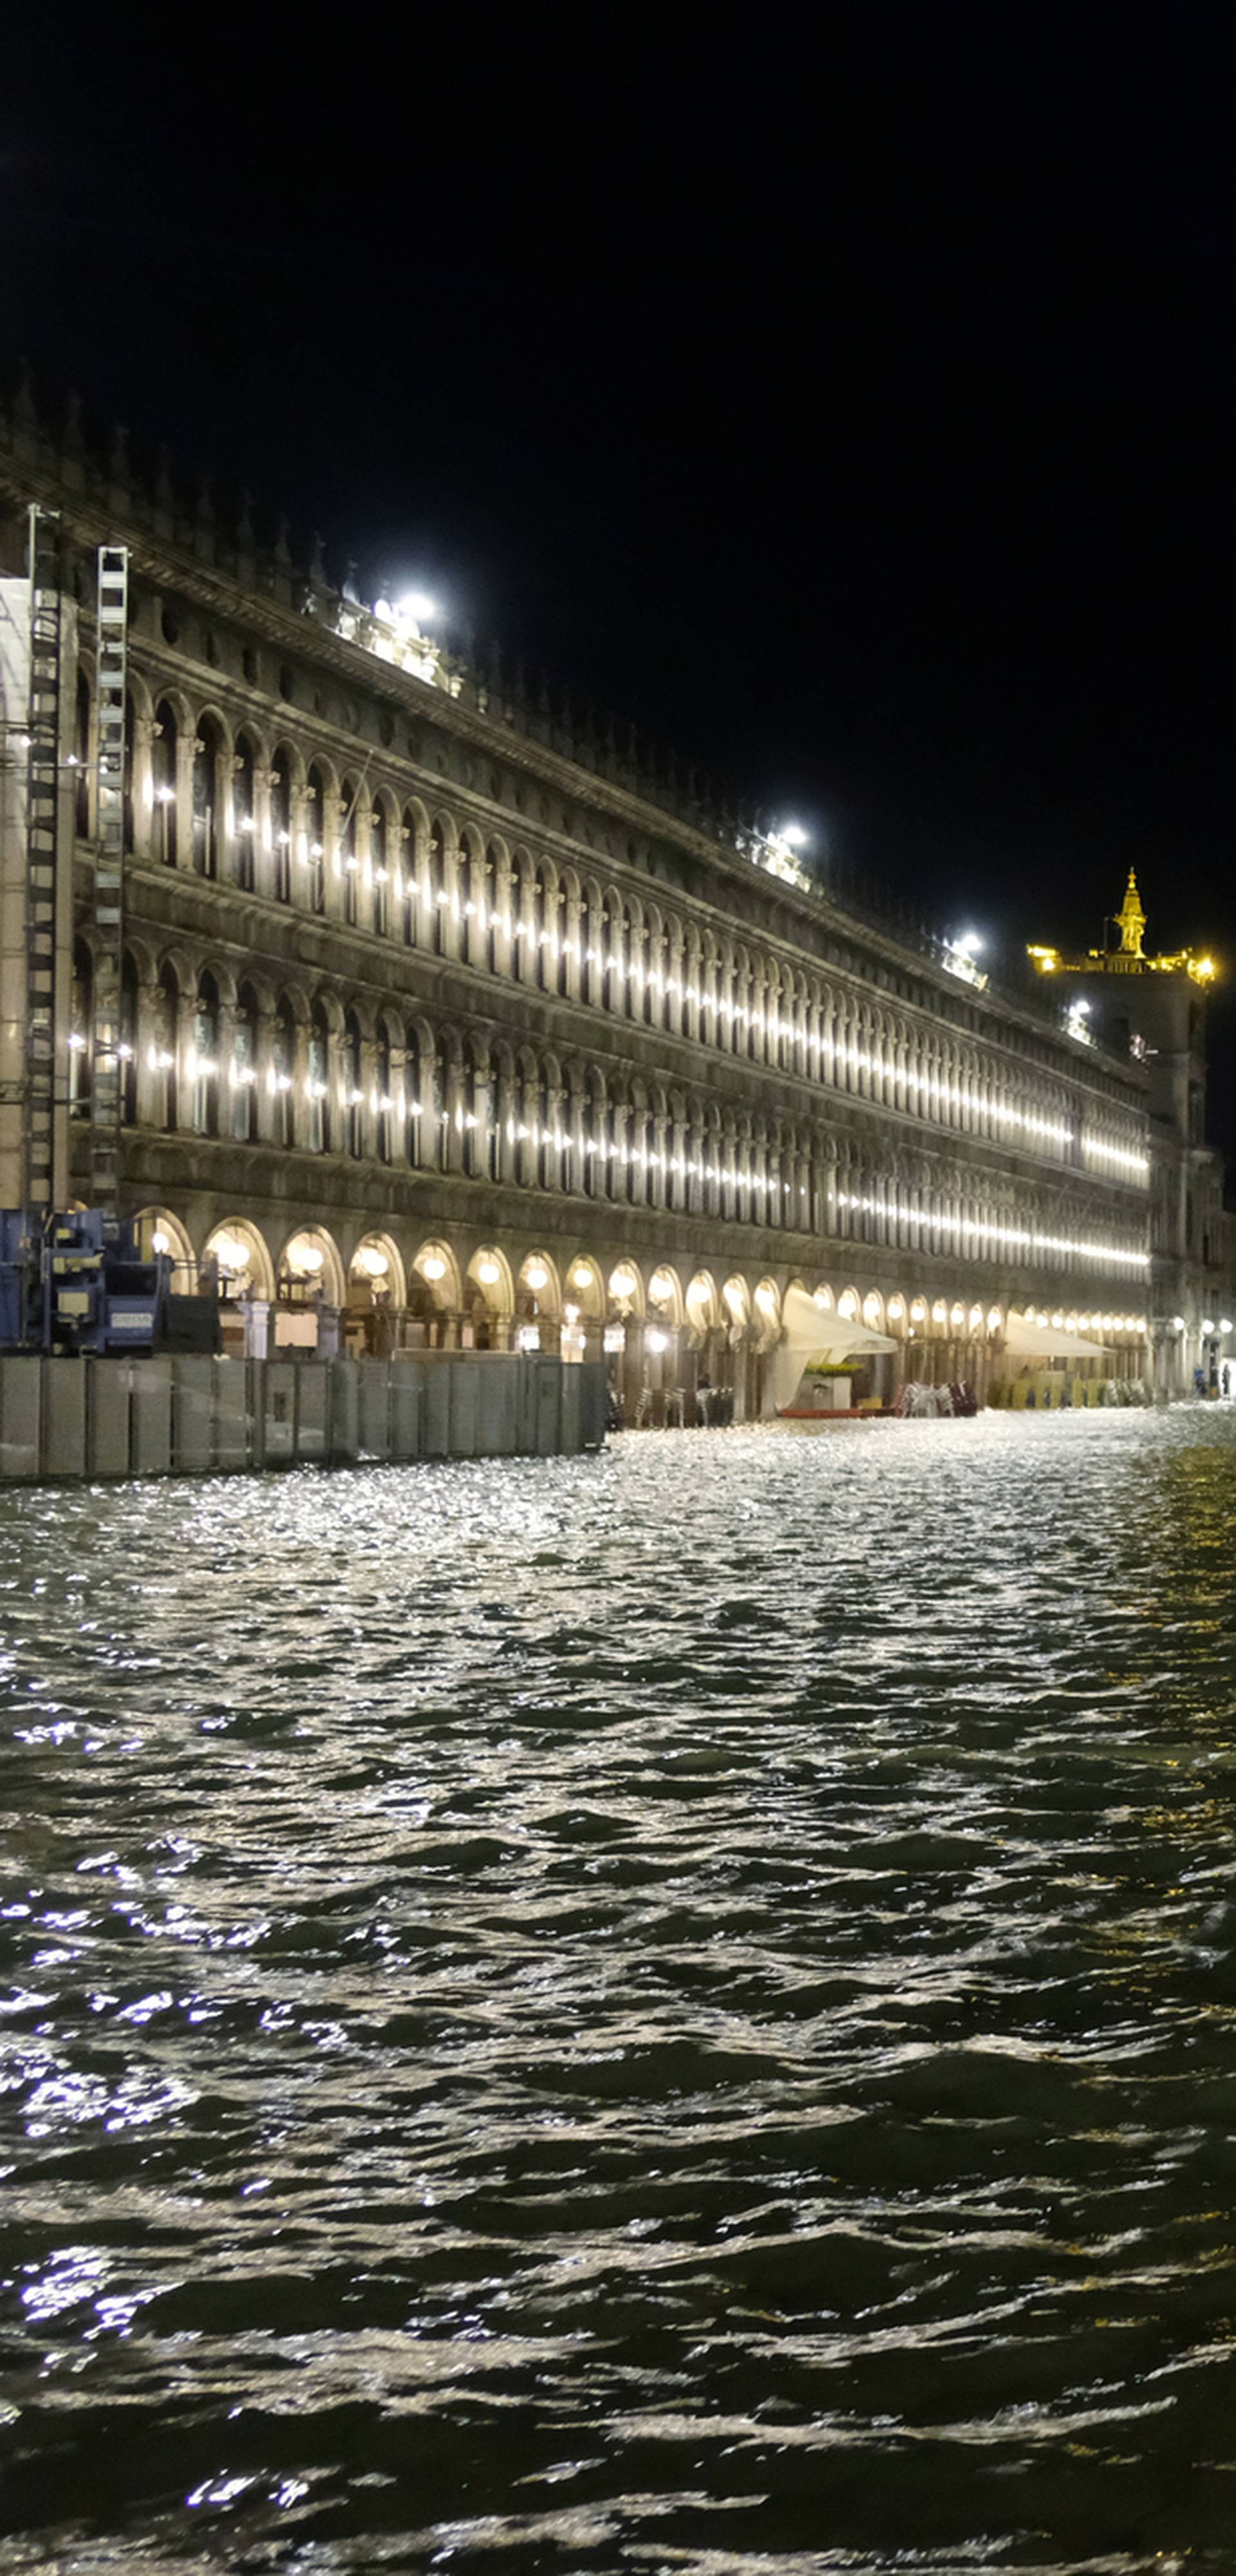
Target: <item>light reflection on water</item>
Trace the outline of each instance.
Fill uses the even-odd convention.
[[[0,2568],[116,2576],[123,2570],[597,2569],[741,2576],[884,2568],[1136,2571],[1236,2567],[1234,1702],[1236,1421],[1205,1411],[871,1426],[817,1439],[742,1433],[631,1437],[601,1458],[19,1495],[0,1502],[0,1633],[7,1702],[4,2488]]]

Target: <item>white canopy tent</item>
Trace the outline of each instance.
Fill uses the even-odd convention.
[[[895,1340],[856,1321],[850,1322],[833,1312],[826,1312],[803,1290],[792,1287],[786,1290],[782,1305],[783,1337],[775,1352],[765,1394],[765,1411],[778,1412],[790,1404],[805,1369],[814,1361],[835,1363],[849,1358],[891,1352],[897,1348]]]
[[[1008,1317],[1003,1338],[1005,1350],[1009,1356],[1025,1359],[1067,1357],[1081,1359],[1107,1357],[1109,1347],[1057,1326],[1040,1324],[1031,1318],[1012,1314]]]

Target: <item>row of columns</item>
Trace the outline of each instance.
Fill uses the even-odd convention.
[[[649,1025],[902,1113],[922,1114],[951,1131],[1018,1145],[1047,1160],[1084,1162],[1108,1145],[1137,1150],[1145,1140],[1102,1119],[1079,1119],[1072,1153],[1021,1122],[1037,1118],[1072,1124],[1070,1099],[979,1077],[945,1046],[913,1048],[866,1020],[796,993],[783,1016],[784,984],[756,962],[740,981],[731,956],[708,956],[692,927],[672,920],[634,978],[616,969],[601,923],[622,914],[622,949],[627,959],[657,935],[630,917],[613,891],[596,905],[570,887],[560,894],[527,862],[514,865],[504,851],[435,841],[418,817],[399,818],[385,806],[385,852],[374,856],[371,794],[362,794],[349,825],[337,789],[322,792],[321,860],[311,858],[307,782],[285,781],[287,822],[277,821],[274,766],[252,764],[252,831],[240,829],[236,812],[236,755],[221,748],[207,801],[209,831],[194,820],[195,763],[203,756],[189,730],[177,729],[172,803],[160,806],[154,790],[154,720],[142,712],[134,720],[131,833],[136,856],[157,861],[174,845],[176,864],[337,919],[379,936],[406,936],[409,944]]]

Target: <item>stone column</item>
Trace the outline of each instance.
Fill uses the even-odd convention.
[[[154,814],[152,792],[153,756],[153,719],[148,713],[135,711],[131,752],[130,797],[132,816],[132,843],[134,855],[148,862],[153,854],[152,834]]]
[[[581,905],[579,895],[573,890],[568,890],[564,906],[561,935],[566,947],[566,966],[565,985],[567,998],[576,1002],[580,1000],[581,984],[582,946]]]
[[[378,1050],[376,1038],[363,1038],[361,1048],[361,1067],[360,1086],[362,1097],[359,1110],[361,1133],[360,1139],[363,1157],[376,1160],[378,1151],[378,1127],[379,1113],[373,1105],[378,1089]]]
[[[345,917],[344,856],[341,846],[342,809],[339,794],[334,788],[326,787],[322,797],[322,858],[323,911],[328,918],[341,920]]]
[[[252,841],[253,857],[252,862],[254,891],[266,901],[274,898],[274,870],[273,825],[271,806],[272,771],[269,766],[255,764],[253,772],[253,832],[245,837]]]
[[[139,985],[134,1039],[137,1092],[137,1124],[160,1129],[166,1120],[166,1072],[150,1063],[151,1054],[165,1050],[160,1009],[161,994],[157,981]]]
[[[293,1142],[296,1147],[307,1148],[311,1140],[311,1106],[308,1093],[310,1069],[310,1026],[307,1019],[296,1018],[293,1056],[292,1109],[291,1122]]]

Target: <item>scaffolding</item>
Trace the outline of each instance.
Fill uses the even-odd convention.
[[[94,1210],[113,1216],[118,1208],[123,1091],[122,917],[124,840],[126,654],[128,555],[123,547],[101,546],[98,551],[97,624],[97,832],[94,879],[95,951],[93,977],[90,1204]]]
[[[61,597],[61,537],[58,515],[33,505],[30,510],[29,557],[31,621],[27,767],[26,972],[24,1171],[23,1198],[31,1225],[41,1228],[54,1207],[57,1092],[57,1038],[56,1017],[62,612]]]

